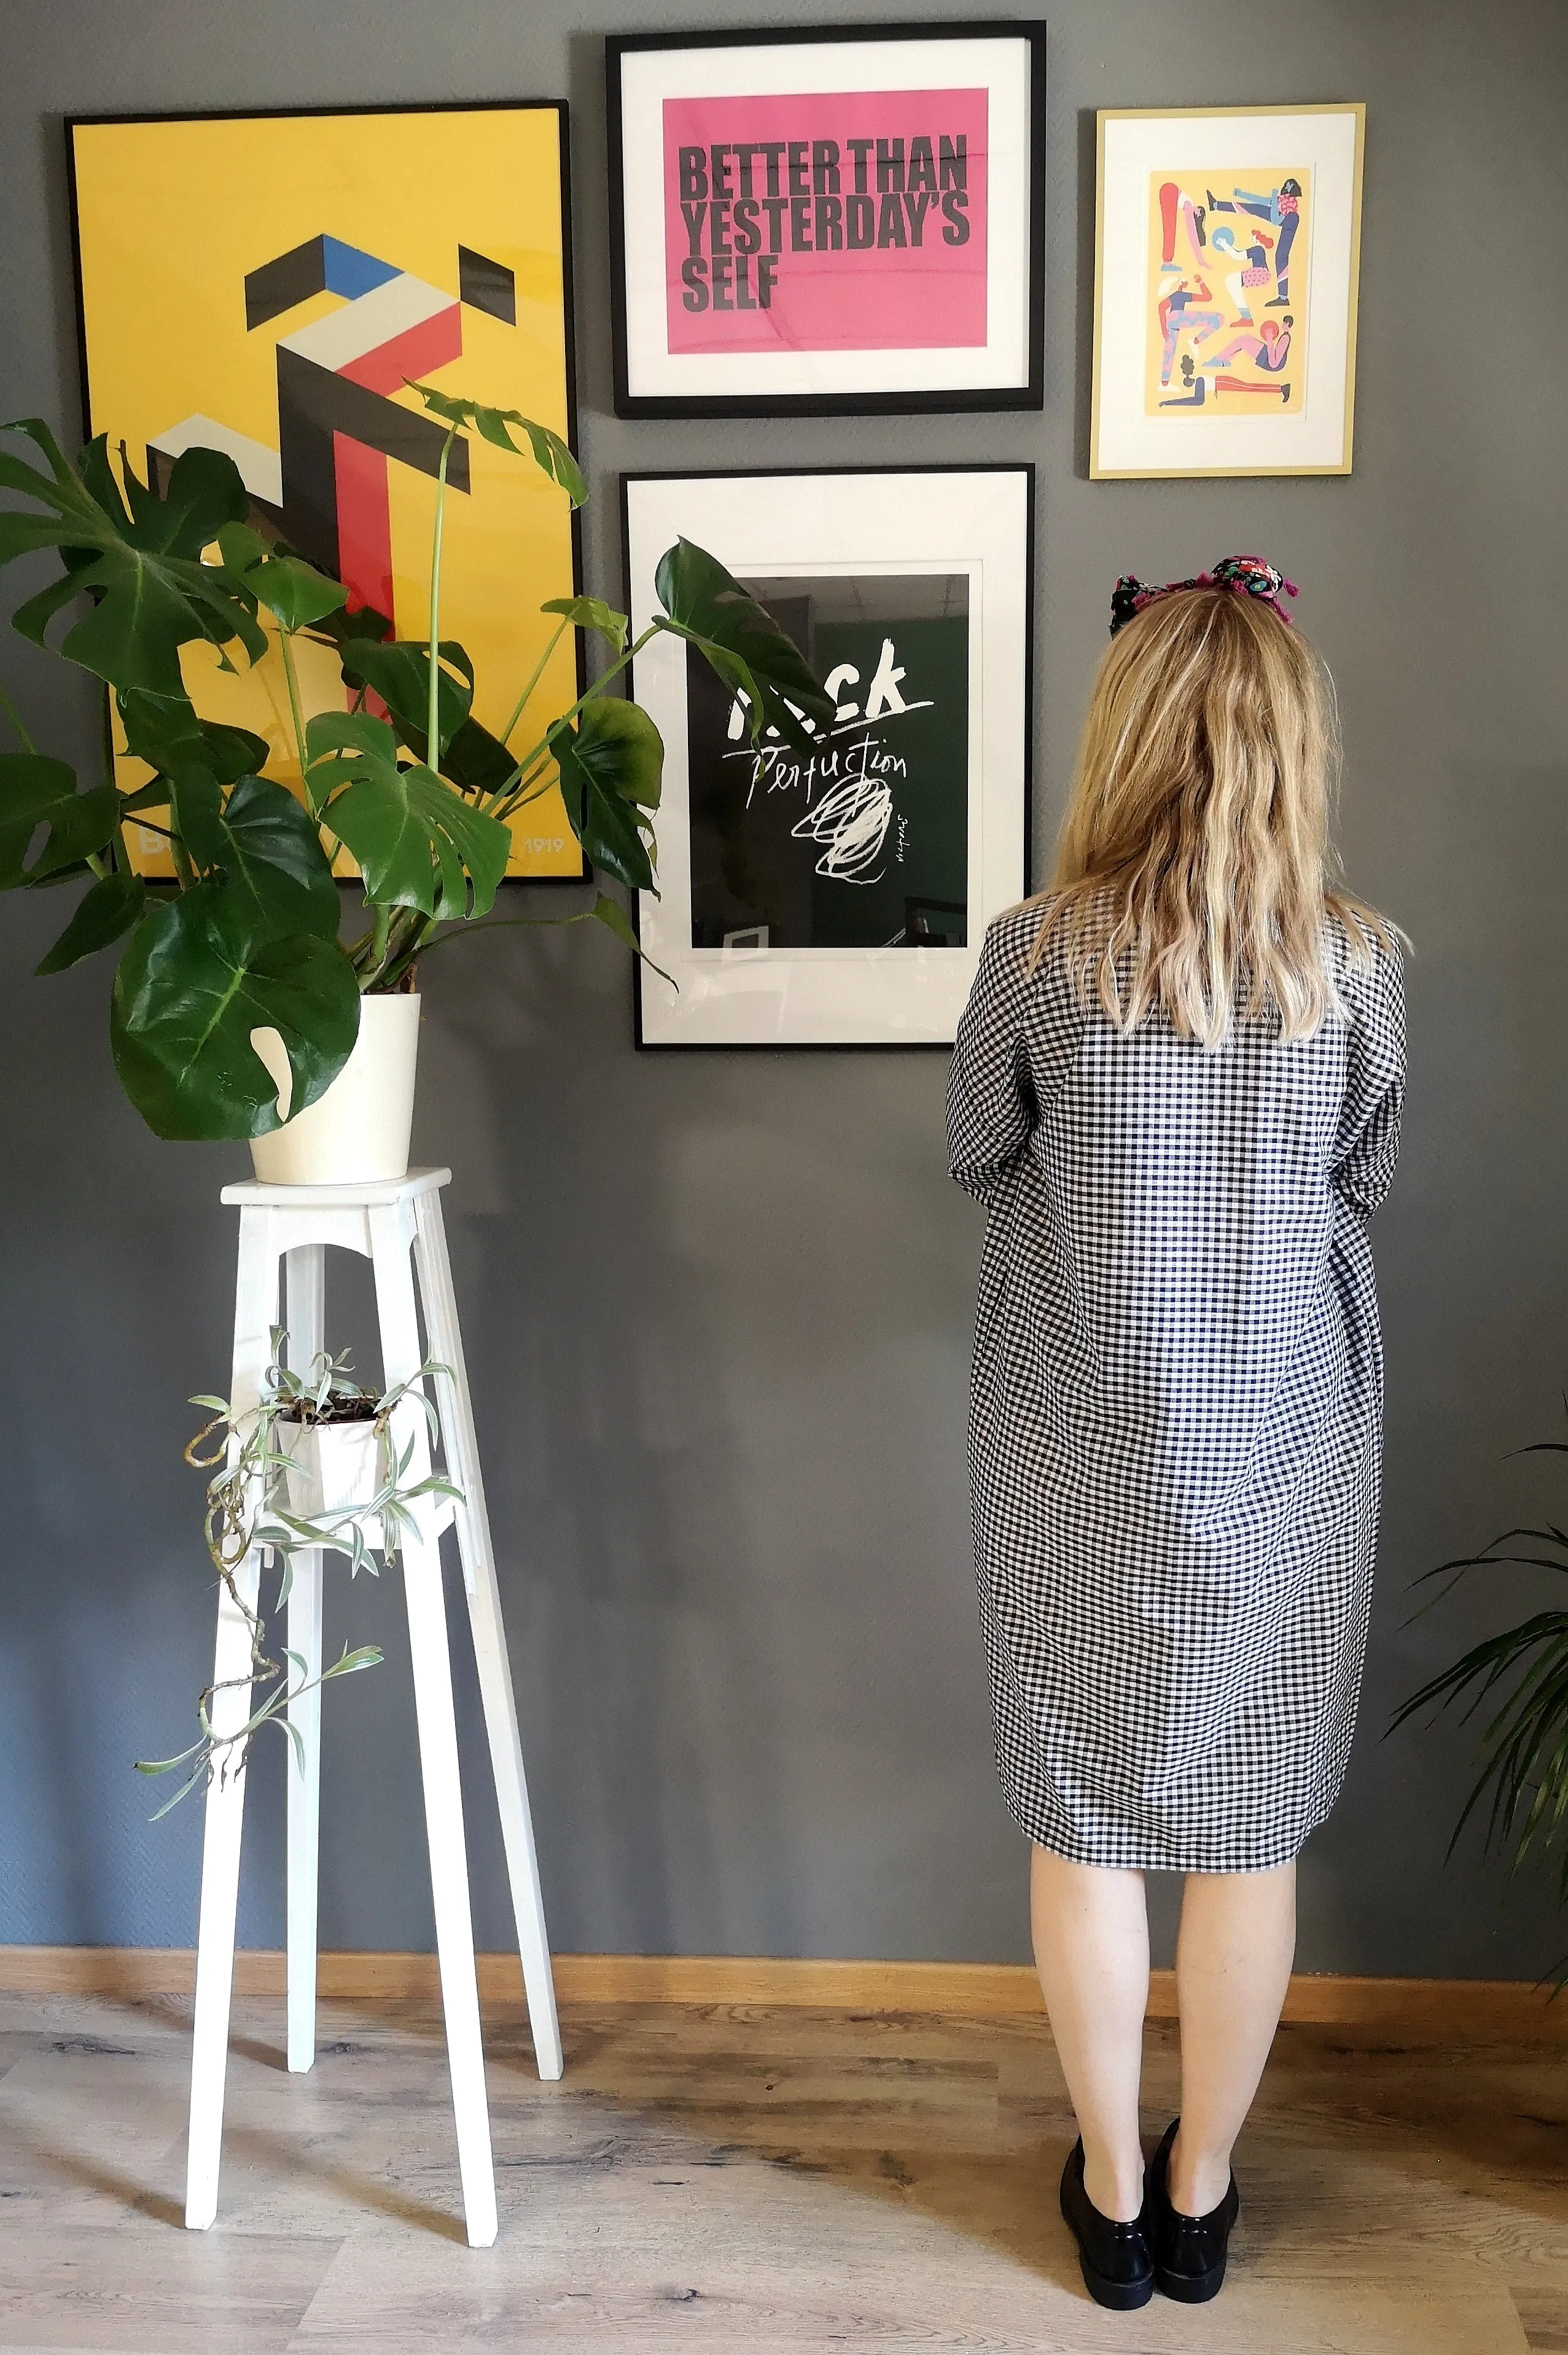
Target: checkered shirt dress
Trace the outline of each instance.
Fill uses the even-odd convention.
[[[1161,1015],[1127,1035],[1080,1004],[1054,944],[1031,977],[1025,970],[1040,917],[1031,909],[992,924],[958,1035],[947,1097],[951,1171],[987,1209],[973,1368],[970,1436],[973,1528],[1000,1779],[1026,1836],[1062,1857],[1100,1866],[1217,1872],[1264,1870],[1290,1859],[1333,1806],[1343,1779],[1362,1676],[1379,1510],[1382,1366],[1368,1221],[1394,1174],[1404,1082],[1403,986],[1397,954],[1378,946],[1371,973],[1351,970],[1337,931],[1326,934],[1346,1016],[1286,1046],[1270,1021],[1239,1018],[1218,1052],[1177,1037]]]

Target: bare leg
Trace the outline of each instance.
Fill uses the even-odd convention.
[[[1187,1875],[1176,1959],[1182,2060],[1181,2124],[1170,2158],[1167,2187],[1173,2205],[1183,2215],[1202,2216],[1220,2204],[1229,2186],[1232,2147],[1249,2110],[1273,2041],[1289,1980],[1296,1941],[1296,1872],[1294,1861],[1270,1870],[1250,1873]]]
[[[1143,2200],[1144,2159],[1139,2135],[1139,2096],[1143,2026],[1149,1992],[1149,1945],[1143,1874],[1139,1871],[1080,1865],[1036,1846],[1031,1849],[1031,1923],[1037,1968],[1054,2039],[1083,2141],[1085,2192],[1103,2215],[1122,2222],[1137,2218]]]

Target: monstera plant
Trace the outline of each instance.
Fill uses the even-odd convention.
[[[84,785],[66,762],[37,749],[11,695],[0,697],[18,749],[0,753],[0,889],[86,886],[37,972],[51,975],[118,945],[110,1015],[112,1052],[125,1092],[162,1138],[256,1138],[279,1126],[278,1085],[251,1045],[252,1031],[275,1030],[287,1056],[293,1114],[320,1098],[355,1047],[361,995],[409,987],[415,962],[460,925],[488,922],[508,861],[510,818],[559,783],[571,827],[594,869],[632,891],[653,890],[663,747],[654,722],[635,702],[606,691],[643,645],[661,631],[687,640],[742,703],[754,742],[768,730],[804,745],[833,708],[791,639],[714,559],[684,539],[665,554],[656,576],[662,610],[631,646],[625,617],[591,596],[548,601],[556,630],[497,734],[475,719],[475,669],[462,645],[441,636],[442,549],[448,458],[464,431],[539,466],[576,506],[586,492],[572,453],[557,435],[527,418],[413,386],[425,409],[447,426],[434,502],[428,638],[398,640],[383,614],[348,608],[346,588],[253,523],[249,495],[230,457],[199,446],[184,452],[160,489],[99,436],[72,463],[36,418],[0,428],[33,449],[0,448],[0,487],[20,503],[0,511],[0,563],[51,551],[59,572],[15,611],[13,626],[41,646],[69,613],[58,654],[108,685],[128,751],[151,769],[151,781],[126,791],[110,774]],[[304,798],[268,774],[265,740],[201,717],[187,692],[180,650],[204,642],[219,649],[223,668],[281,662]],[[566,631],[592,633],[609,646],[609,666],[576,704],[537,733],[524,724],[550,652]],[[306,713],[294,648],[300,638],[331,648],[346,687],[343,709]],[[136,873],[123,831],[130,817],[167,839],[174,879],[151,882]],[[365,901],[364,931],[346,942],[335,865],[345,851],[357,868]],[[601,890],[578,920],[596,919],[635,952],[636,940],[620,902]]]

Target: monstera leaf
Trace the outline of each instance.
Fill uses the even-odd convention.
[[[626,642],[629,617],[590,595],[545,601],[540,612],[560,615],[578,628],[595,631],[606,639],[616,655],[623,652]]]
[[[670,627],[699,647],[721,680],[747,699],[749,725],[753,743],[769,726],[801,749],[810,751],[815,739],[805,721],[814,721],[819,733],[831,724],[835,707],[813,675],[800,651],[770,613],[711,555],[682,538],[658,562],[655,582]]]
[[[492,906],[510,854],[509,830],[495,817],[475,809],[424,763],[399,766],[396,736],[389,725],[363,714],[319,714],[307,724],[308,786],[314,806],[358,863],[368,896],[379,905],[405,905],[442,918],[485,914]]]
[[[290,792],[271,780],[251,775],[240,779],[229,794],[220,814],[216,866],[222,869],[230,893],[250,904],[258,930],[270,927],[276,933],[306,932],[329,941],[336,940],[340,913],[338,890],[315,821]]]
[[[145,886],[139,877],[116,870],[92,882],[62,933],[34,970],[40,976],[60,972],[120,939],[140,917],[146,900]]]
[[[125,732],[128,751],[165,776],[185,767],[198,767],[222,786],[261,771],[268,757],[267,741],[249,730],[199,719],[187,696],[158,697],[140,690],[119,694],[115,700]],[[138,798],[141,806],[156,806],[155,803]]]
[[[311,818],[283,788],[257,775],[268,754],[266,741],[247,730],[199,720],[188,700],[130,693],[118,698],[130,751],[160,771],[159,782],[127,798],[124,809],[167,802],[177,835],[198,874],[222,869],[278,932],[307,931],[336,938],[340,910],[328,862]]]
[[[517,455],[531,454],[541,470],[566,492],[574,508],[582,505],[587,496],[586,485],[569,446],[558,434],[513,410],[503,410],[443,393],[427,385],[416,383],[411,386],[429,412],[453,427],[470,426],[493,445]],[[521,450],[510,434],[515,426],[525,437],[529,450]]]
[[[111,785],[79,791],[74,771],[63,762],[33,753],[0,754],[0,890],[47,880],[105,847],[113,837],[118,824],[118,797]],[[27,855],[40,826],[47,827],[44,842],[29,865]]]
[[[575,723],[560,721],[549,732],[548,743],[557,762],[568,818],[589,860],[633,890],[656,892],[651,849],[651,823],[642,814],[657,808],[661,793],[664,745],[656,723],[636,704],[618,698],[598,698],[585,704]]]
[[[242,523],[225,525],[217,537],[225,565],[287,631],[317,624],[347,603],[347,589],[297,557],[279,550],[251,527]]]
[[[516,781],[519,764],[505,745],[470,715],[457,730],[440,755],[441,773],[464,794],[493,794]],[[424,731],[409,729],[404,740],[417,757],[423,757]]]
[[[48,461],[48,472],[10,453],[0,453],[0,487],[24,495],[45,513],[0,513],[0,566],[28,551],[53,547],[65,566],[63,576],[16,608],[13,624],[41,645],[52,617],[85,593],[93,602],[61,641],[60,653],[120,689],[140,689],[174,698],[182,693],[179,648],[202,639],[222,647],[239,639],[253,660],[265,652],[266,639],[255,618],[253,595],[221,567],[203,564],[200,554],[226,525],[243,518],[250,501],[237,469],[226,453],[194,447],[179,454],[162,496],[138,479],[123,454],[121,482],[110,464],[103,436],[89,445],[73,469],[42,421],[27,418],[0,428],[27,436]]]
[[[281,1034],[293,1074],[292,1111],[316,1101],[342,1068],[357,1036],[358,994],[353,969],[336,944],[316,933],[278,934],[257,922],[254,902],[219,879],[208,879],[143,913],[120,964],[113,988],[110,1030],[115,1062],[127,1093],[154,1133],[165,1139],[240,1139],[267,1133],[278,1125],[275,1085],[250,1043],[252,1029],[271,1027]]]
[[[339,648],[343,677],[352,687],[372,689],[385,704],[398,735],[421,760],[428,757],[426,741],[430,668],[428,642],[349,640]],[[439,646],[438,686],[438,719],[442,754],[469,717],[474,691],[474,666],[464,648],[454,641],[443,641]]]

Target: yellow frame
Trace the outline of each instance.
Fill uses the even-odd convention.
[[[1231,479],[1251,476],[1347,475],[1352,471],[1356,353],[1358,330],[1365,102],[1343,101],[1255,106],[1211,106],[1105,109],[1097,112],[1096,197],[1093,369],[1089,466],[1090,480],[1173,479]],[[1334,464],[1301,465],[1105,468],[1099,464],[1105,172],[1105,125],[1111,121],[1348,114],[1356,118],[1351,214],[1351,241],[1348,297],[1344,424],[1341,462]]]
[[[319,235],[394,257],[389,268],[459,302],[461,240],[496,258],[510,278],[510,310],[464,305],[460,355],[408,363],[445,391],[528,412],[570,441],[576,439],[571,232],[564,101],[498,101],[71,117],[67,124],[82,377],[89,430],[129,442],[137,465],[155,434],[193,411],[267,449],[277,439],[276,348],[281,337],[336,314],[344,297],[322,285],[251,326],[240,293],[246,274]],[[562,491],[528,461],[503,453],[473,433],[464,438],[475,497],[450,500],[445,516],[443,634],[465,644],[478,671],[474,717],[496,730],[557,625],[542,602],[581,591],[580,534]],[[276,657],[225,674],[215,648],[197,644],[184,654],[185,679],[204,716],[251,729],[269,742],[268,777],[300,789],[286,687]],[[428,629],[428,561],[435,484],[428,470],[391,466],[387,489],[392,619],[399,637],[419,639]],[[587,866],[555,784],[513,817],[508,879],[581,884]],[[573,705],[586,682],[577,632],[560,634],[537,686],[526,742]],[[342,709],[348,700],[333,655],[304,641],[294,651],[304,712]],[[162,837],[131,819],[126,835],[136,871],[159,879],[175,871]],[[115,769],[123,788],[146,781],[111,715]],[[188,203],[190,187],[220,192],[204,209]],[[388,397],[411,410],[415,397],[401,389]]]

